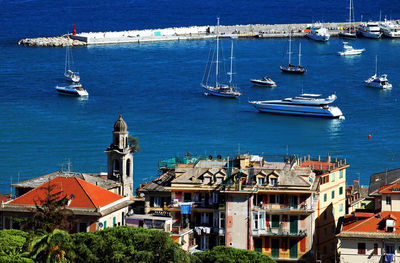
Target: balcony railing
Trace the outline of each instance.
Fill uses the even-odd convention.
[[[285,236],[296,237],[307,236],[307,229],[299,229],[296,231],[291,231],[289,227],[286,227],[272,228],[269,227],[265,229],[253,229],[252,232],[253,236],[279,236]]]
[[[260,206],[255,206],[254,209],[260,211],[260,210],[275,211],[281,211],[288,212],[286,211],[301,212],[313,212],[314,209],[313,209],[311,205],[297,205],[279,204],[264,204]]]

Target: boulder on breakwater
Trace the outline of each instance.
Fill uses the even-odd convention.
[[[30,46],[47,47],[55,47],[76,46],[82,46],[86,45],[86,43],[81,41],[70,38],[70,35],[66,34],[68,35],[64,35],[55,37],[50,37],[30,38],[26,38],[19,41],[18,40],[18,45]]]

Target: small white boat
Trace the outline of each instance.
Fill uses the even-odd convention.
[[[207,67],[208,63],[207,63],[203,77],[202,81],[201,86],[206,90],[205,95],[212,95],[220,97],[232,98],[236,98],[242,95],[240,91],[233,85],[233,81],[232,77],[233,73],[233,42],[231,43],[230,72],[226,73],[230,76],[228,84],[223,84],[219,83],[219,69],[221,62],[219,59],[219,18],[217,18],[216,37],[216,52],[215,63],[215,85],[209,85],[208,83],[211,70],[212,67]],[[204,77],[207,75],[207,78]]]
[[[348,45],[348,42],[343,42],[343,46],[344,50],[338,52],[338,55],[342,56],[353,55],[358,55],[365,51],[365,49],[354,49],[352,46]]]
[[[60,94],[74,96],[87,96],[89,95],[87,91],[86,90],[82,88],[82,85],[78,83],[79,84],[74,84],[67,86],[56,86],[56,89]]]
[[[377,39],[381,37],[382,35],[379,25],[375,22],[368,22],[366,23],[362,23],[359,27],[357,33],[367,38],[372,38]]]
[[[70,48],[71,47],[66,47],[66,55],[65,66],[65,70],[64,75],[67,80],[77,83],[80,81],[80,77],[78,72],[72,70],[73,66],[73,61],[72,54]]]
[[[317,22],[310,28],[310,32],[306,35],[311,39],[317,41],[324,42],[328,41],[330,37],[330,34],[328,33],[328,29],[324,27],[323,26],[321,23]]]
[[[392,88],[392,84],[390,84],[387,78],[387,74],[378,75],[377,64],[377,58],[376,56],[375,74],[366,80],[365,81],[366,85],[370,87],[382,89],[390,89]]]
[[[379,24],[379,26],[385,37],[392,38],[400,38],[400,25],[396,24],[395,24],[391,21],[385,19],[385,21]]]
[[[300,94],[302,95],[291,98],[286,98],[282,100],[254,101],[249,101],[258,111],[263,112],[278,114],[292,115],[311,116],[315,117],[336,118],[344,119],[342,111],[337,107],[328,105],[333,102],[338,98],[333,94],[326,98],[321,98],[321,94]]]
[[[250,79],[251,82],[256,85],[263,86],[276,86],[276,84],[272,79],[268,77],[265,77],[261,79]]]

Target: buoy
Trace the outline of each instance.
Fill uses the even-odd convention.
[[[372,137],[372,135],[370,133],[368,136],[368,139],[371,139]]]

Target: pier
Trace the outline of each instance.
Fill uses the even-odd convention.
[[[168,41],[195,40],[211,38],[215,38],[216,26],[198,26],[160,29],[131,30],[127,31],[109,32],[93,32],[65,35],[57,37],[43,38],[29,38],[23,39],[18,42],[19,45],[51,47],[73,46],[94,45],[149,42]],[[281,38],[288,37],[291,31],[293,37],[303,37],[307,34],[307,30],[314,24],[275,24],[271,25],[261,24],[241,25],[219,26],[220,37],[233,38]],[[343,31],[351,26],[358,27],[361,22],[356,22],[352,24],[345,22],[334,22],[330,23],[323,23],[332,37],[338,36],[339,32]],[[391,21],[396,24],[400,24],[400,19]]]

